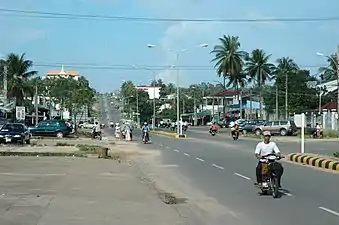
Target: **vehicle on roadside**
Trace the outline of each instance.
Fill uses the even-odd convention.
[[[95,125],[96,124],[92,123],[85,122],[81,124],[80,123],[78,127],[84,129],[92,129]]]
[[[31,136],[54,136],[60,138],[62,138],[72,133],[72,128],[68,127],[63,120],[45,120],[40,122],[36,125],[36,126],[28,128],[30,133],[33,135]]]
[[[210,130],[210,134],[213,136],[215,136],[217,131],[215,130]]]
[[[147,130],[144,130],[143,132],[143,136],[142,140],[145,145],[149,140],[149,134]]]
[[[246,121],[246,123],[240,124],[239,127],[239,132],[244,133],[242,134],[252,133],[254,132],[254,128],[257,126],[259,126],[265,123],[262,121],[257,121],[253,120],[255,121]]]
[[[255,134],[259,136],[260,135],[265,131],[270,131],[272,135],[277,134],[282,136],[291,135],[292,135],[296,133],[298,129],[293,121],[288,121],[284,120],[286,121],[270,121],[266,122],[261,125],[257,126],[254,127],[254,130]]]
[[[0,130],[0,143],[17,143],[22,144],[27,143],[25,144],[30,144],[30,140],[31,136],[30,133],[25,125],[20,123],[6,123]]]

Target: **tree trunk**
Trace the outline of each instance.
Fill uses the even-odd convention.
[[[226,112],[225,99],[225,95],[223,95],[223,116],[225,116]],[[224,92],[226,89],[226,78],[224,75],[223,84]]]

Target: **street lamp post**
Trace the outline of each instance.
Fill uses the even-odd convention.
[[[179,93],[180,95],[179,78],[180,72],[178,64],[179,62],[179,57],[180,53],[185,52],[188,50],[186,49],[182,49],[179,51],[175,52],[176,56],[176,60],[175,64],[176,68],[176,82],[177,80],[176,89],[176,95],[177,105],[176,109],[177,113],[177,133],[178,135],[182,135],[182,125],[179,123],[180,119],[180,100]],[[208,44],[201,44],[197,46],[200,47],[204,48],[208,47]],[[154,48],[157,46],[153,44],[148,44],[147,47],[150,48]],[[173,50],[172,49],[168,49],[168,51],[173,52]]]
[[[336,56],[336,60],[329,56],[325,55],[322,53],[318,52],[316,53],[317,55],[325,57],[329,59],[334,62],[335,66],[336,64],[337,81],[337,107],[336,112],[337,110],[337,116],[338,114],[339,116],[339,46],[338,44],[337,49]],[[337,125],[337,130],[339,127],[338,127],[339,125],[339,117],[338,116]]]

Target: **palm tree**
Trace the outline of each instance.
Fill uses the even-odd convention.
[[[336,80],[337,78],[338,65],[337,61],[336,54],[333,54],[329,57],[327,57],[327,61],[329,65],[326,67],[320,67],[318,72],[322,74],[322,79],[325,81],[329,81]]]
[[[269,63],[270,54],[268,55],[261,49],[254,49],[251,53],[249,57],[247,58],[246,67],[246,72],[249,77],[249,81],[254,80],[255,83],[259,89],[260,93],[260,115],[262,119],[262,87],[265,83],[270,77],[274,68],[273,64]]]
[[[10,53],[5,60],[8,68],[8,85],[9,89],[8,96],[16,99],[16,106],[23,106],[24,101],[24,97],[30,94],[31,90],[31,86],[28,79],[37,74],[37,71],[30,71],[30,69],[33,65],[33,61],[25,59],[25,54],[20,55],[12,53]]]
[[[238,91],[240,87],[244,87],[246,82],[245,83],[246,77],[243,72],[244,60],[247,58],[248,54],[247,52],[240,50],[240,44],[238,36],[227,36],[225,35],[218,40],[222,43],[220,45],[216,45],[211,53],[216,54],[212,62],[215,62],[215,67],[217,70],[217,74],[219,77],[223,77],[224,85],[225,90],[227,85],[227,87],[232,86]],[[226,85],[226,79],[228,79],[228,83]],[[224,114],[225,112],[225,104],[224,106]]]
[[[277,65],[275,68],[272,76],[271,79],[275,79],[278,77],[284,77],[285,79],[285,119],[288,119],[288,77],[294,73],[298,70],[299,70],[299,66],[294,62],[294,60],[288,57],[284,57],[277,60]],[[277,83],[276,81],[276,88],[278,88]]]

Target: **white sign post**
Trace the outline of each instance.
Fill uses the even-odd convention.
[[[301,115],[301,153],[303,154],[305,151],[305,115],[303,112]]]
[[[17,106],[16,109],[16,119],[19,120],[25,120],[25,107],[19,106]]]

